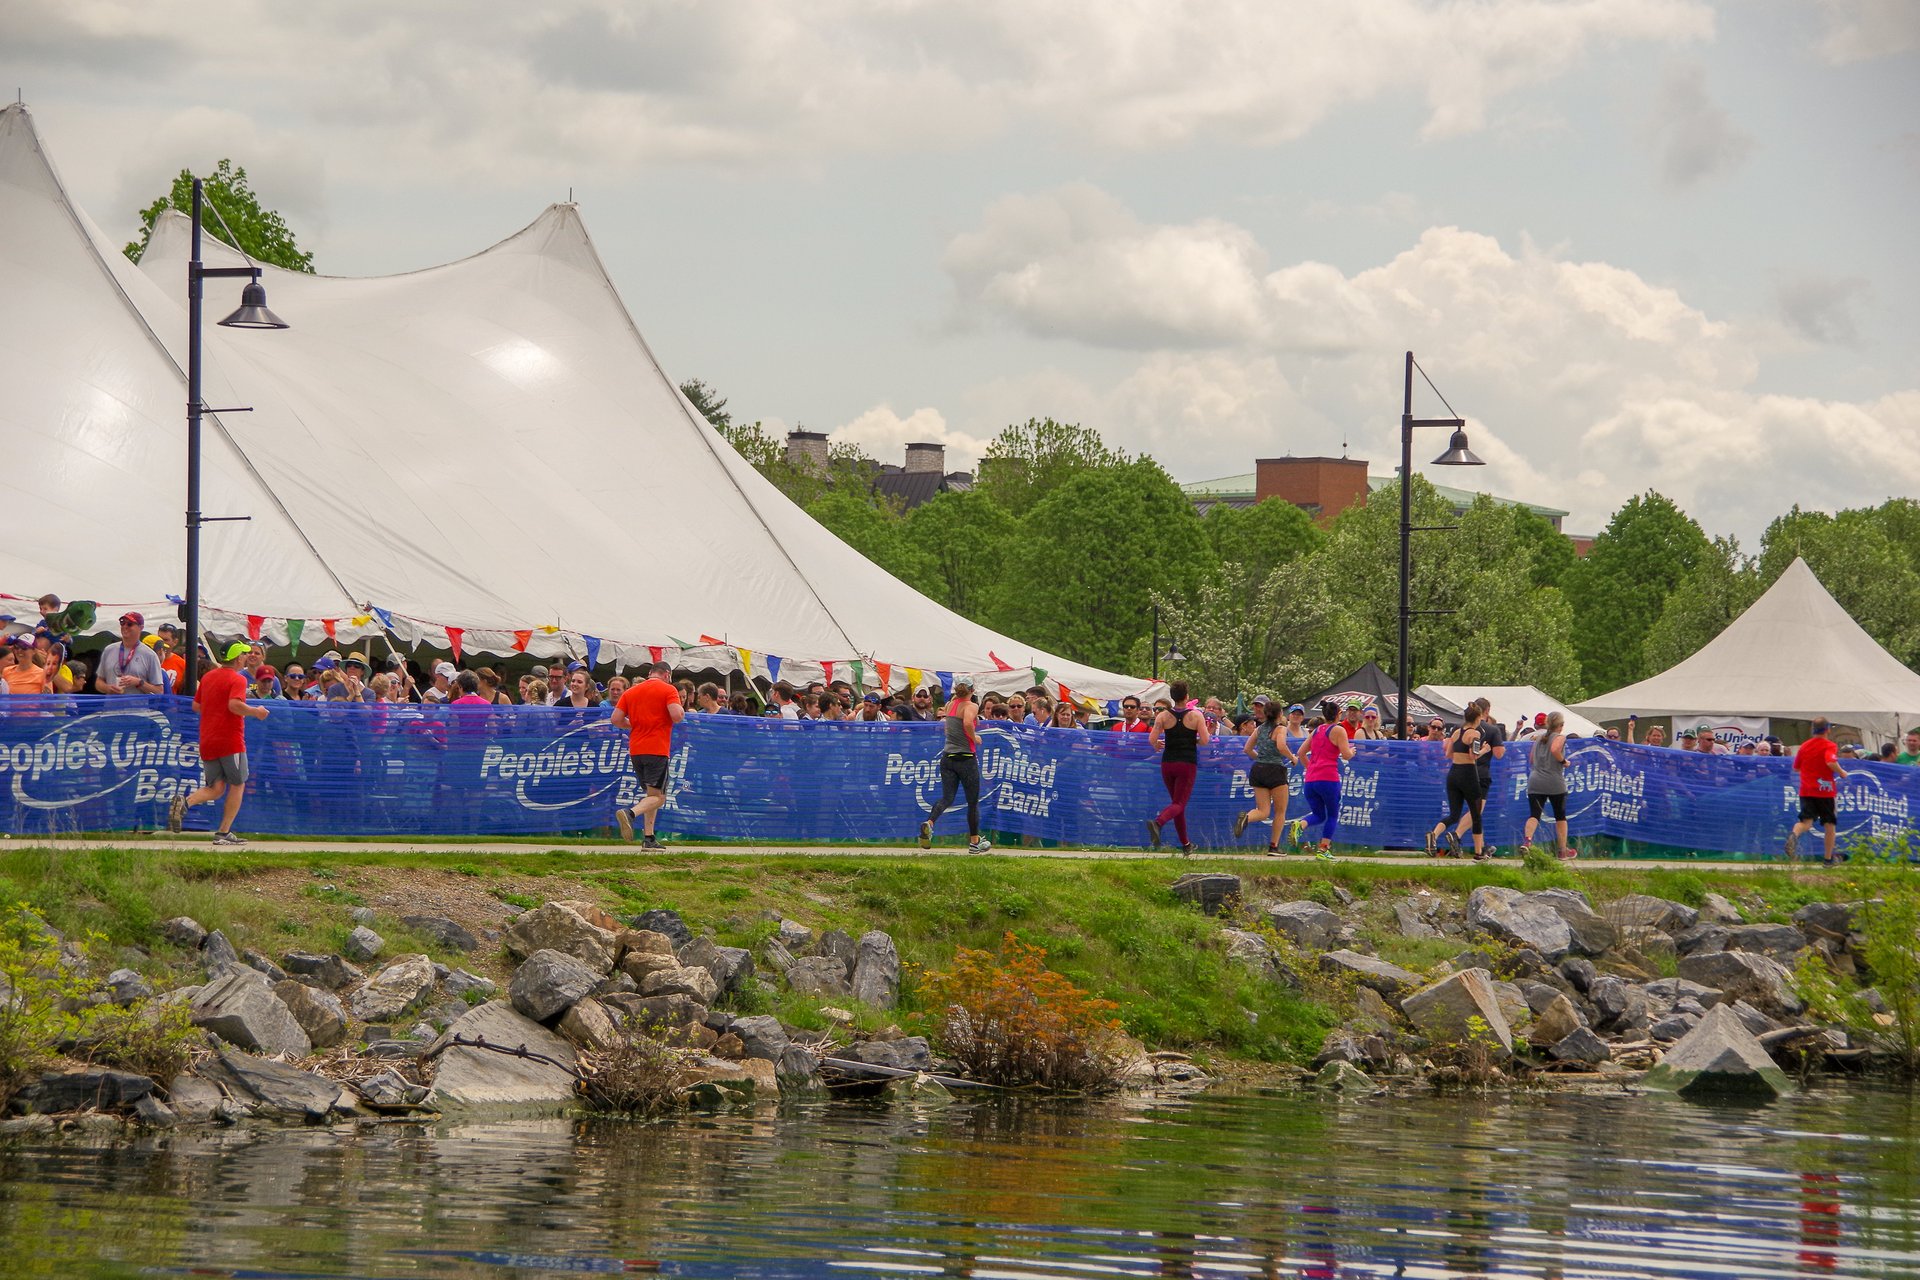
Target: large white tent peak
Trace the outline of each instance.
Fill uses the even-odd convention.
[[[1808,720],[1821,716],[1858,728],[1869,740],[1882,741],[1920,721],[1920,676],[1889,654],[1833,599],[1804,560],[1797,558],[1758,600],[1696,653],[1661,674],[1575,705],[1575,709],[1598,721],[1637,715],[1671,715],[1681,719],[1722,715]]]
[[[575,205],[561,204],[491,248],[441,266],[369,279],[264,270],[271,307],[293,327],[268,333],[206,327],[205,400],[253,409],[209,421],[203,510],[251,521],[210,526],[203,537],[203,621],[217,635],[252,629],[283,643],[296,620],[310,644],[327,624],[341,641],[378,638],[485,652],[583,653],[631,667],[659,650],[693,665],[816,678],[830,664],[889,665],[894,688],[912,671],[1004,672],[1004,684],[1029,684],[1032,666],[1079,692],[1108,699],[1147,685],[1035,650],[950,612],[866,560],[793,504],[710,428],[658,364],[609,279]],[[185,218],[161,218],[137,269],[71,202],[21,105],[0,109],[0,271],[10,332],[0,362],[9,393],[0,410],[11,457],[0,481],[4,509],[47,537],[9,538],[0,550],[0,593],[28,603],[43,591],[100,601],[106,618],[127,607],[166,612],[184,582]],[[216,318],[238,297],[236,282],[209,281],[207,313]],[[238,256],[208,235],[202,255],[223,264]]]

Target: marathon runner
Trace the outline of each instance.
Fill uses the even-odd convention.
[[[665,802],[672,729],[685,715],[677,687],[671,682],[672,667],[663,661],[651,664],[648,677],[626,690],[611,714],[614,728],[629,730],[629,750],[633,769],[643,794],[634,805],[617,809],[615,816],[623,838],[632,841],[634,817],[641,817],[643,829],[642,850],[657,851],[663,847],[655,836],[656,815]]]
[[[979,740],[977,730],[978,710],[972,699],[972,683],[964,678],[955,678],[943,718],[944,740],[939,769],[943,793],[919,828],[918,843],[923,850],[931,847],[934,824],[951,806],[957,789],[964,789],[969,840],[968,853],[984,853],[991,849],[991,842],[980,837],[979,824],[980,779],[977,756]]]

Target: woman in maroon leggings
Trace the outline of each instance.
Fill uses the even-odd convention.
[[[1202,713],[1190,703],[1186,682],[1176,681],[1168,686],[1173,709],[1159,711],[1149,732],[1149,743],[1162,753],[1161,774],[1170,798],[1168,806],[1148,821],[1149,841],[1154,849],[1162,847],[1162,826],[1170,820],[1174,823],[1183,855],[1190,856],[1195,848],[1188,838],[1185,813],[1196,777],[1198,748],[1210,740],[1210,730]]]

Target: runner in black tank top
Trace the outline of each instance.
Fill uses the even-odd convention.
[[[1477,764],[1478,757],[1485,752],[1480,729],[1481,709],[1478,702],[1472,702],[1466,709],[1463,726],[1448,738],[1446,748],[1449,764],[1446,780],[1448,815],[1427,834],[1426,845],[1430,856],[1438,856],[1437,841],[1443,834],[1452,851],[1460,852],[1459,838],[1451,828],[1461,818],[1463,807],[1471,821],[1475,861],[1485,860],[1483,829],[1484,794]]]
[[[1174,822],[1183,856],[1191,856],[1194,847],[1188,837],[1185,815],[1197,773],[1198,748],[1210,740],[1210,732],[1202,714],[1188,704],[1188,688],[1184,681],[1175,681],[1168,686],[1173,709],[1159,713],[1149,734],[1149,743],[1162,751],[1161,774],[1170,798],[1169,804],[1156,816],[1147,820],[1149,843],[1156,850],[1162,843],[1161,829],[1168,820]]]

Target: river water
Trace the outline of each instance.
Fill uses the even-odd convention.
[[[1825,1086],[1764,1107],[1702,1106],[1667,1097],[1543,1095],[1346,1101],[1262,1091],[1088,1102],[814,1103],[645,1124],[527,1120],[329,1130],[201,1130],[112,1145],[37,1138],[0,1147],[0,1275],[61,1277],[184,1274],[218,1276],[502,1277],[655,1272],[685,1277],[1140,1276],[1472,1276],[1603,1277],[1920,1275],[1920,1095],[1882,1085]]]

